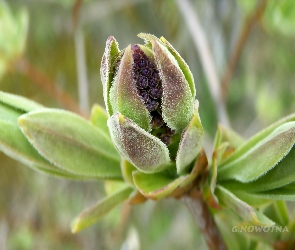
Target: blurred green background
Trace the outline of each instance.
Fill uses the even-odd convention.
[[[136,35],[141,32],[151,33],[159,37],[163,36],[173,45],[186,61],[194,75],[200,109],[201,119],[207,135],[205,147],[210,150],[218,120],[218,116],[211,96],[207,78],[203,70],[201,60],[185,18],[186,13],[180,10],[179,0],[12,0],[6,1],[0,0],[0,90],[25,96],[49,107],[64,108],[89,117],[90,108],[95,102],[103,105],[102,90],[99,72],[100,62],[104,49],[106,39],[111,35],[115,36],[122,49],[129,44],[143,43]],[[38,174],[0,153],[0,249],[43,249],[206,249],[192,218],[182,203],[174,200],[164,200],[157,203],[151,201],[131,208],[126,204],[114,210],[99,223],[76,235],[71,234],[69,225],[71,221],[81,210],[105,196],[102,182],[82,182],[59,179]],[[226,97],[224,101],[232,127],[246,138],[278,119],[295,111],[295,0],[236,0],[190,0],[193,12],[197,16],[206,36],[220,82],[224,79],[229,62],[233,61],[232,77],[221,88]]]

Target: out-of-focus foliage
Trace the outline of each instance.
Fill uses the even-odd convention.
[[[272,33],[276,33],[279,35],[285,35],[294,37],[295,33],[294,27],[295,23],[295,5],[294,1],[290,0],[285,0],[279,1],[271,0],[266,2],[267,4],[265,12],[262,18],[264,24],[268,31]],[[251,14],[255,9],[259,1],[253,0],[238,0],[238,2],[243,9],[247,14]]]
[[[270,1],[270,2],[267,7],[264,19],[265,24],[268,29],[272,32],[276,32],[280,35],[285,35],[294,37],[295,33],[294,27],[295,25],[295,2],[291,0],[285,0],[283,1]]]
[[[24,8],[19,8],[15,13],[11,10],[5,1],[1,0],[0,3],[0,80],[2,76],[12,63],[19,58],[24,51],[27,35],[29,16],[27,10]]]

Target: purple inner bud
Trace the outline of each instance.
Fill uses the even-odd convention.
[[[152,89],[153,88],[157,87],[158,83],[158,81],[157,81],[153,78],[152,77],[149,81],[149,85]]]
[[[139,68],[138,64],[133,64],[132,67],[133,71],[138,72],[140,72],[140,66]]]
[[[147,103],[149,99],[149,95],[148,94],[145,90],[141,90],[139,93],[139,94],[145,103]]]
[[[150,99],[148,99],[147,103],[146,101],[146,106],[149,112],[151,112],[157,109],[159,105],[159,103],[154,100]]]
[[[155,111],[151,113],[152,117],[152,126],[155,128],[159,128],[163,126],[164,125],[164,121],[161,115],[156,111]]]
[[[167,126],[165,126],[164,129],[167,136],[173,136],[175,132],[175,131],[170,128]]]
[[[140,75],[137,81],[137,85],[139,89],[144,89],[148,87],[148,78],[141,76]]]
[[[141,70],[141,74],[147,77],[151,77],[150,76],[152,72],[153,71],[149,68],[144,68],[142,69]]]
[[[143,68],[147,66],[147,64],[146,60],[142,59],[140,59],[138,63],[139,67]]]
[[[169,145],[171,140],[171,137],[168,136],[164,134],[163,133],[160,137],[161,140],[164,144]]]
[[[139,62],[141,57],[140,56],[139,54],[133,54],[133,58],[134,62]]]
[[[132,50],[134,54],[140,53],[141,51],[140,46],[136,44],[137,45],[132,46]]]
[[[150,90],[149,95],[151,98],[156,99],[160,98],[162,95],[162,89],[160,88],[154,88]]]
[[[153,77],[156,81],[160,81],[160,76],[158,71],[154,71],[153,76]]]
[[[155,134],[168,146],[171,142],[171,137],[175,134],[165,123],[161,114],[161,101],[163,92],[161,78],[158,70],[155,64],[141,49],[139,45],[135,45],[131,47],[132,52],[133,62],[132,70],[133,78],[135,82],[139,95],[143,101],[152,118],[151,123]]]
[[[148,67],[153,68],[155,67],[154,63],[151,61],[148,62]]]

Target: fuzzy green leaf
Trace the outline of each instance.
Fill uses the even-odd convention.
[[[150,123],[151,119],[150,115],[137,91],[132,74],[132,67],[133,61],[131,51],[131,46],[128,46],[125,51],[120,64],[118,72],[115,78],[112,86],[110,92],[110,100],[112,107],[114,113],[119,112],[130,119],[143,129],[150,132],[151,127]]]
[[[250,193],[248,193],[244,191],[240,190],[237,190],[227,189],[231,192],[241,200],[245,202],[254,208],[259,208],[271,203],[272,201],[272,200],[264,198],[258,197],[257,196]]]
[[[242,183],[238,181],[227,181],[221,183],[225,186],[231,190],[243,190],[249,193],[265,191],[275,189],[289,184],[290,183],[295,181],[295,168],[294,164],[295,160],[295,147],[293,147],[287,156],[272,169],[264,175],[256,180],[252,182],[248,183]]]
[[[121,179],[120,162],[120,158],[109,138],[94,126],[82,118],[72,113],[66,111],[53,109],[43,109],[31,112],[20,117],[18,121],[23,133],[27,137],[30,142],[38,151],[41,155],[57,166],[68,171],[80,175],[108,179]]]
[[[108,121],[108,125],[110,130],[112,139],[117,148],[121,155],[141,171],[147,173],[153,173],[161,171],[169,167],[170,163],[169,151],[167,147],[161,140],[150,134],[141,128],[139,126],[123,115],[119,113],[112,116]]]
[[[160,42],[164,45],[166,46],[169,51],[174,57],[176,60],[186,79],[188,83],[193,97],[195,97],[196,93],[196,92],[193,75],[192,74],[188,66],[181,56],[179,54],[167,40],[163,37],[162,36],[159,40],[156,36],[149,34],[145,33],[141,33],[137,36],[145,40],[146,43],[151,43],[151,41],[156,41]]]
[[[111,70],[112,63],[116,55],[120,52],[118,43],[117,43],[116,39],[112,36],[107,39],[106,44],[105,52],[104,53],[102,59],[100,70],[101,79],[103,87],[103,94],[104,100],[108,114],[111,115],[113,114],[112,108],[110,104],[109,95],[109,93],[113,79],[113,74]]]
[[[110,138],[109,130],[107,126],[108,114],[107,114],[105,109],[99,105],[96,104],[92,107],[90,120],[93,125],[94,125],[99,129],[107,136]]]
[[[251,148],[249,146],[249,150],[241,154],[241,151],[238,150],[228,158],[235,159],[231,161],[226,160],[227,164],[222,164],[218,169],[218,180],[236,179],[242,182],[249,182],[255,180],[270,170],[274,167],[289,153],[295,142],[295,122],[287,122],[277,128],[270,134]],[[247,142],[244,146],[248,147]],[[240,157],[236,157],[237,154]]]
[[[252,224],[261,225],[274,225],[274,223],[265,216],[262,214],[256,211],[250,206],[248,204],[241,200],[228,190],[218,185],[216,189],[215,193],[220,203],[234,210],[243,220]]]
[[[215,138],[214,145],[214,149],[216,149],[220,144],[224,142],[228,142],[230,147],[237,149],[242,145],[243,145],[245,141],[244,140],[243,138],[230,128],[227,128],[223,126],[220,124],[218,124],[218,129]]]
[[[295,121],[295,113],[285,117],[266,128],[255,135],[251,138],[245,143],[240,147],[238,149],[235,153],[236,154],[231,155],[226,161],[221,164],[223,165],[219,167],[222,168],[222,166],[234,161],[243,155],[252,148],[258,143],[265,139],[268,136],[276,129],[280,126],[288,122],[290,122]]]
[[[162,115],[164,120],[170,128],[174,129],[178,132],[182,132],[191,120],[193,116],[193,106],[194,98],[191,92],[190,87],[187,81],[176,60],[166,47],[160,42],[154,40],[151,41],[153,48],[154,55],[157,66],[160,72],[160,76],[162,81],[163,90],[162,103]]]
[[[285,201],[277,200],[273,203],[273,204],[276,214],[278,217],[281,226],[282,225],[287,225],[289,221],[289,215],[287,206]]]
[[[160,199],[165,197],[171,193],[184,181],[185,177],[183,176],[176,179],[164,173],[146,174],[138,171],[133,173],[133,176],[134,182],[136,186],[141,193],[148,198],[156,200]]]
[[[18,110],[20,110],[24,112],[27,112],[39,109],[44,108],[43,106],[35,102],[28,99],[27,98],[12,94],[7,93],[0,91],[0,102],[1,102]]]
[[[121,163],[121,170],[123,178],[125,181],[126,182],[127,182],[132,185],[134,185],[133,177],[132,173],[135,171],[137,171],[137,168],[132,165],[131,163],[126,160],[127,159],[122,158]]]
[[[115,193],[122,189],[123,189],[129,185],[123,181],[113,180],[106,180],[104,181],[104,185],[105,191],[107,196],[110,196]]]
[[[216,189],[217,175],[217,171],[219,163],[221,160],[222,156],[224,153],[229,144],[228,142],[224,142],[218,146],[213,153],[212,158],[212,162],[211,166],[209,170],[209,183],[211,192],[214,196],[215,187]]]
[[[203,143],[203,137],[204,133],[202,125],[200,119],[198,111],[198,108],[199,104],[197,100],[195,101],[194,110],[194,115],[192,119],[188,125],[183,132],[181,138],[177,154],[176,161],[177,172],[178,174],[182,174],[186,172],[189,165],[197,156],[199,153],[202,147]]]
[[[65,178],[84,179],[83,177],[76,175],[72,174],[57,167],[53,165],[45,159],[36,151],[23,134],[19,128],[17,124],[17,118],[23,114],[22,110],[17,110],[3,103],[0,103],[0,150],[10,157],[39,172],[47,174],[61,177]]]
[[[255,196],[269,199],[278,200],[284,200],[295,201],[295,182],[291,183],[290,184],[283,187],[271,190],[264,191],[260,192],[256,192],[252,194],[255,195]]]
[[[293,147],[289,154],[271,170],[263,176],[258,179],[254,182],[253,182],[251,187],[249,182],[249,188],[248,186],[247,190],[258,191],[264,191],[273,189],[281,187],[289,184],[290,183],[295,181],[295,147]]]
[[[127,184],[125,184],[125,186],[113,193],[111,195],[106,197],[95,205],[85,210],[79,215],[74,219],[71,225],[71,229],[73,233],[76,233],[90,226],[95,223],[100,219],[107,214],[115,207],[121,203],[125,200],[128,199],[129,195],[133,192],[133,188],[131,187]]]
[[[195,164],[191,172],[187,175],[178,177],[173,176],[168,172],[170,171],[153,174],[147,174],[137,171],[133,171],[133,177],[134,183],[138,189],[145,197],[156,200],[161,199],[169,195],[173,192],[175,193],[181,194],[181,190],[186,187],[191,183],[198,177],[200,173],[202,173],[207,166],[207,158],[203,151],[196,160]]]
[[[181,56],[179,54],[167,40],[163,37],[160,38],[160,39],[163,44],[167,47],[169,51],[174,57],[178,63],[178,64],[184,75],[189,85],[193,98],[195,97],[196,93],[196,92],[193,75],[192,74],[188,66]]]

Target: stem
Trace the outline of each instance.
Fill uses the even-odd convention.
[[[184,202],[193,216],[203,235],[205,241],[207,245],[210,250],[226,250],[227,248],[219,231],[212,215],[208,208],[208,207],[204,200],[200,191],[196,188],[191,191],[190,196],[183,197]]]
[[[80,110],[86,113],[89,112],[89,100],[88,83],[87,74],[86,63],[84,43],[84,37],[82,29],[79,27],[77,27],[74,34],[76,51],[76,64],[77,70],[78,88],[79,104]]]
[[[214,102],[215,107],[217,111],[218,119],[222,124],[228,127],[230,126],[230,124],[225,105],[222,98],[222,93],[220,88],[220,84],[216,68],[214,62],[212,54],[209,48],[209,45],[204,32],[199,21],[197,14],[193,9],[194,9],[190,1],[186,0],[177,0],[176,2],[183,17],[186,23],[193,40],[195,46],[199,54],[201,63],[205,74],[210,92]]]
[[[42,89],[49,95],[51,96],[57,101],[65,108],[77,113],[85,117],[87,117],[87,115],[84,111],[84,113],[80,110],[78,105],[74,99],[64,91],[52,80],[44,73],[24,58],[21,58],[16,64],[16,70],[27,77],[35,84]]]
[[[226,100],[227,95],[230,83],[231,80],[241,55],[244,47],[252,29],[252,28],[255,24],[261,17],[262,16],[267,4],[267,0],[261,0],[257,5],[256,9],[252,15],[245,20],[242,30],[239,36],[231,56],[229,60],[228,64],[221,82],[222,94],[224,100]]]

